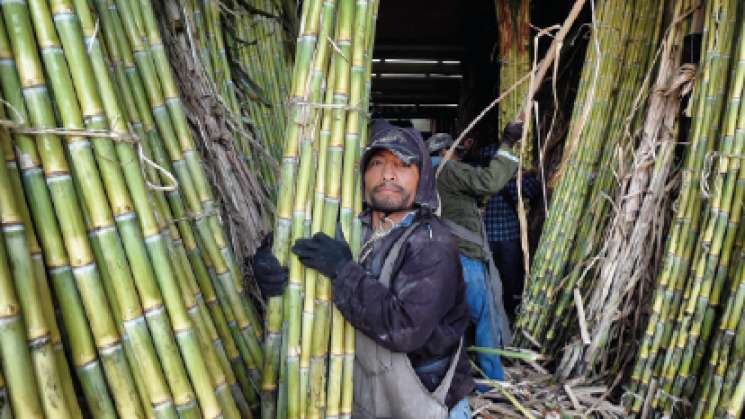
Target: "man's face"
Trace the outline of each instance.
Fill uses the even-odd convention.
[[[389,213],[411,209],[415,198],[419,180],[419,170],[417,165],[405,163],[388,150],[379,150],[371,157],[366,167],[365,175],[365,196],[367,201],[375,211],[385,212]]]

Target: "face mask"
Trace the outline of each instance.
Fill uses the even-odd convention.
[[[442,157],[440,156],[431,156],[431,162],[433,167],[437,167],[438,164],[442,161]]]

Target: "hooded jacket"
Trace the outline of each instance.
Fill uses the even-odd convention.
[[[406,353],[415,369],[443,360],[449,360],[455,353],[469,321],[463,277],[456,242],[445,225],[434,214],[438,204],[435,186],[435,175],[424,143],[418,131],[398,128],[380,122],[373,125],[370,146],[362,153],[361,168],[363,174],[370,157],[378,150],[387,149],[406,161],[418,165],[420,177],[415,199],[415,208],[401,223],[385,236],[371,243],[372,251],[362,264],[351,261],[338,270],[334,285],[334,303],[346,319],[357,329],[388,350]],[[446,403],[450,408],[472,391],[474,384],[464,350],[459,360],[455,375],[446,399]],[[378,279],[385,257],[400,236],[414,221],[420,224],[406,242],[394,266],[390,289],[383,286]],[[445,371],[417,373],[424,386],[433,391],[441,381]],[[360,216],[365,232],[365,242],[370,239],[372,231],[372,210],[366,209]]]

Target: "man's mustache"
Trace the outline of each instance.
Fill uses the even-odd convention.
[[[381,188],[393,189],[397,191],[398,192],[403,193],[404,191],[403,187],[395,183],[388,181],[384,181],[373,188],[372,192],[375,193],[379,192]]]

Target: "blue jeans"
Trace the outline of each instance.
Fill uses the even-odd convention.
[[[462,399],[450,410],[449,414],[448,419],[471,419],[472,413],[470,406],[468,402],[468,397]]]
[[[499,325],[499,319],[491,319],[492,315],[499,315],[490,308],[492,294],[487,287],[487,271],[485,262],[460,255],[466,287],[466,297],[471,320],[475,325],[475,346],[485,348],[498,348],[501,341],[500,337],[495,335],[492,324]],[[477,357],[479,366],[488,378],[496,380],[504,380],[504,372],[499,355],[493,355],[478,353]]]

